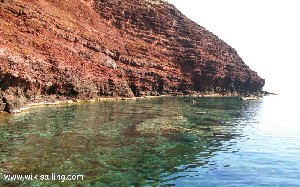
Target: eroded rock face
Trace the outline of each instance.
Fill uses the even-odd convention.
[[[1,109],[8,111],[22,107],[29,103],[44,100],[48,98],[67,99],[88,99],[102,97],[129,97],[147,95],[204,93],[233,93],[260,92],[265,82],[244,63],[235,50],[217,37],[184,16],[172,5],[160,0],[94,0],[70,0],[66,1],[54,0],[6,0],[0,2],[0,99]]]

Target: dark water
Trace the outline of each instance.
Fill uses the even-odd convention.
[[[297,104],[277,96],[270,96],[258,101],[241,101],[236,98],[194,98],[198,103],[183,102],[184,98],[162,98],[132,101],[109,101],[68,106],[36,108],[21,114],[0,116],[0,186],[152,186],[296,186],[300,184],[300,119],[297,108]],[[72,174],[84,174],[84,180],[66,181],[35,180],[13,181],[5,180],[3,175],[12,174],[52,175],[52,173],[65,175]]]

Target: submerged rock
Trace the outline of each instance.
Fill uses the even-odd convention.
[[[184,102],[196,103],[196,100],[184,99]]]

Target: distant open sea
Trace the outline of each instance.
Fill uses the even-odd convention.
[[[176,186],[180,187],[231,186],[300,186],[300,102],[296,98],[283,96],[267,96],[260,100],[250,101],[243,101],[235,97],[201,98],[168,97],[123,101],[105,101],[64,106],[34,108],[22,113],[0,115],[0,186],[131,186]],[[29,178],[14,178],[15,174],[20,177],[29,176]],[[196,103],[189,102],[192,98]]]

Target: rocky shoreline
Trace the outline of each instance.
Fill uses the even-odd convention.
[[[162,95],[160,96],[153,96],[133,97],[107,97],[88,99],[73,99],[62,97],[50,97],[43,101],[35,101],[29,102],[18,107],[13,107],[13,108],[9,106],[8,107],[6,103],[0,103],[1,108],[0,109],[0,113],[19,113],[30,109],[36,107],[48,106],[55,105],[68,105],[84,103],[88,102],[107,101],[129,100],[131,100],[144,99],[162,97],[166,97],[168,95]]]
[[[6,107],[6,103],[0,103],[1,108],[0,109],[0,113],[18,113],[29,110],[32,108],[37,107],[49,106],[62,105],[71,105],[85,103],[89,102],[110,101],[130,100],[149,99],[161,97],[195,97],[193,98],[202,97],[236,97],[240,98],[247,97],[247,96],[235,93],[220,94],[216,93],[212,94],[199,93],[197,94],[188,95],[180,94],[165,95],[151,96],[129,97],[102,97],[90,99],[72,99],[64,97],[59,96],[55,97],[49,97],[43,101],[34,101],[26,103],[21,106],[12,108],[10,107]],[[274,93],[266,92],[262,91],[264,92],[254,94],[253,97],[258,98],[263,96],[276,95],[278,95]]]

